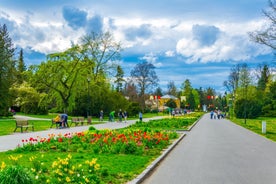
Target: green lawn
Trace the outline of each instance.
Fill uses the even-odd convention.
[[[230,120],[237,124],[252,131],[265,137],[271,140],[276,141],[276,118],[268,117],[260,117],[256,119],[247,119],[245,125],[244,119],[240,119],[234,118]],[[263,134],[262,131],[262,121],[266,121],[266,134]]]

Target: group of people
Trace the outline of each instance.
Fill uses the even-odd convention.
[[[127,111],[123,111],[120,109],[118,113],[118,122],[122,122],[123,118],[126,124],[127,120],[128,115]],[[115,117],[115,111],[111,111],[109,115],[109,121],[112,122],[114,121]]]
[[[58,124],[60,128],[68,128],[69,127],[68,122],[68,115],[66,114],[60,114],[56,116],[53,120],[56,124]]]
[[[220,119],[225,117],[225,114],[221,113],[223,112],[219,110],[214,110],[213,112],[213,109],[210,113],[210,118],[213,119]]]

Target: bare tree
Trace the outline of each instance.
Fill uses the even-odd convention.
[[[276,50],[276,10],[276,0],[270,0],[268,1],[269,7],[267,10],[263,10],[263,12],[264,16],[268,19],[270,23],[267,28],[262,28],[261,30],[253,32],[250,32],[249,35],[252,40],[258,43],[263,44],[273,49],[274,50]]]
[[[157,85],[159,80],[157,75],[156,74],[154,69],[155,69],[154,65],[148,62],[141,62],[143,63],[138,63],[131,72],[131,75],[132,81],[136,86],[139,94],[140,100],[139,100],[141,108],[144,109],[145,107],[145,96],[146,91],[150,91],[151,89]]]

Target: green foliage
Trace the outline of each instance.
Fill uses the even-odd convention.
[[[167,106],[171,108],[176,108],[177,107],[176,103],[173,99],[169,99],[166,103],[166,107]]]
[[[28,172],[22,166],[16,165],[10,165],[12,166],[7,166],[5,169],[0,172],[0,184],[32,184],[34,183],[33,180]]]
[[[253,118],[258,118],[261,113],[261,104],[256,100],[249,100],[241,99],[237,101],[236,100],[235,109],[236,117],[239,118],[245,118],[245,117],[250,119]]]

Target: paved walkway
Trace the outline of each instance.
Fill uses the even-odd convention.
[[[63,135],[66,133],[73,133],[88,130],[89,126],[85,125],[83,126],[79,126],[62,129],[57,129],[55,128],[43,131],[35,132],[31,132],[23,133],[17,132],[10,135],[4,136],[0,136],[0,152],[15,149],[18,145],[22,145],[22,140],[28,139],[31,137],[36,138],[37,136],[42,137],[48,137],[49,134],[53,134],[57,135],[61,133]],[[97,129],[101,130],[102,129],[116,129],[123,128],[135,123],[138,119],[136,120],[129,120],[125,123],[126,122],[119,122],[121,123],[115,122],[106,122],[102,124],[94,124],[93,126]],[[16,118],[25,119],[30,119],[34,120],[39,118],[34,118],[23,116],[16,116]],[[160,119],[163,117],[155,117],[153,118],[143,118],[143,121],[148,121],[152,119]],[[49,128],[51,124],[49,119],[49,121]]]
[[[224,119],[222,120],[210,120],[207,113],[197,124],[169,154],[143,183],[146,184],[229,184],[276,184],[276,143],[249,131]]]

